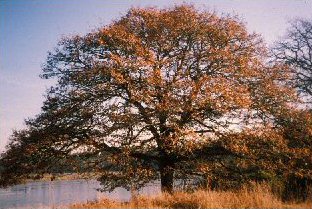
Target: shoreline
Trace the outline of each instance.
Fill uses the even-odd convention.
[[[90,173],[60,173],[58,174],[44,174],[42,178],[33,178],[27,179],[22,183],[24,184],[32,182],[36,182],[40,181],[44,182],[45,181],[50,181],[67,180],[83,180],[81,179],[88,180],[96,180],[99,175],[98,174]]]

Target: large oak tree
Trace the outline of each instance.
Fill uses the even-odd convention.
[[[220,159],[225,159],[229,156],[239,159],[246,157],[248,153],[237,152],[231,137],[224,137],[230,132],[238,132],[247,127],[251,129],[263,125],[274,124],[279,115],[289,108],[289,102],[294,101],[295,97],[292,89],[284,82],[289,76],[288,68],[278,63],[266,63],[267,51],[258,35],[248,33],[243,23],[235,18],[227,16],[221,17],[206,11],[201,12],[186,4],[166,9],[146,8],[134,8],[121,18],[102,28],[86,35],[66,38],[60,41],[55,51],[49,53],[43,72],[42,77],[56,79],[57,83],[47,92],[42,111],[36,118],[27,121],[27,129],[17,132],[12,136],[7,152],[2,155],[2,162],[5,167],[1,175],[1,185],[16,183],[33,173],[42,174],[52,169],[57,159],[63,159],[74,153],[84,153],[84,170],[100,173],[104,189],[112,189],[119,186],[128,188],[139,187],[152,180],[160,179],[162,191],[172,191],[175,179],[199,175],[204,172],[209,172],[209,165],[218,165]]]

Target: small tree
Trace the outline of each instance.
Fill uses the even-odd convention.
[[[277,60],[282,61],[289,65],[293,68],[295,76],[295,81],[296,85],[300,91],[311,96],[312,94],[312,22],[308,20],[299,19],[292,22],[290,27],[284,39],[276,43],[274,49],[273,47],[273,52]]]
[[[227,175],[231,177],[239,175],[235,180],[236,186],[249,180],[258,181],[265,181],[270,182],[275,186],[274,190],[285,200],[307,200],[312,191],[312,116],[310,112],[306,110],[288,110],[275,118],[275,126],[270,125],[255,129],[244,130],[239,133],[231,133],[226,135],[222,141],[227,149],[236,154],[243,157],[226,158],[222,159],[223,167],[215,169],[212,173],[217,176],[219,181],[229,183],[226,178],[220,179],[220,174]]]
[[[288,199],[293,197],[297,197],[297,199],[303,199],[307,198],[308,192],[308,187],[311,191],[311,164],[309,163],[312,159],[311,150],[311,116],[308,110],[301,113],[296,113],[294,118],[284,115],[280,121],[282,126],[284,127],[284,136],[289,142],[289,146],[292,151],[292,163],[288,163],[296,166],[298,168],[288,169],[291,171],[288,177],[287,176],[286,192],[283,198]],[[272,51],[277,61],[281,61],[290,66],[294,75],[294,82],[300,94],[304,95],[304,100],[311,103],[312,89],[312,20],[297,19],[297,20],[292,21],[287,33],[283,39],[276,43]]]
[[[17,168],[22,172],[13,175],[14,180],[24,178],[31,172],[42,173],[47,172],[55,159],[65,158],[72,153],[81,152],[88,154],[85,165],[91,171],[99,172],[105,190],[121,186],[127,188],[132,186],[139,187],[160,177],[162,190],[172,192],[174,179],[200,175],[207,170],[208,162],[215,162],[230,155],[238,156],[221,143],[225,133],[233,129],[234,124],[239,124],[238,131],[244,124],[251,125],[258,121],[269,123],[281,110],[288,108],[288,102],[294,100],[293,91],[282,82],[290,74],[285,66],[277,64],[266,64],[267,53],[260,38],[254,34],[248,34],[244,25],[233,17],[220,17],[210,12],[199,12],[191,6],[183,5],[161,10],[153,8],[141,9],[132,9],[124,16],[106,27],[82,37],[76,36],[62,40],[55,51],[49,54],[47,62],[43,69],[42,78],[57,78],[57,84],[48,91],[42,113],[34,119],[27,121],[28,130],[16,134],[12,139],[7,151],[2,157],[2,162],[7,168],[2,174],[2,184],[7,183],[11,172]],[[14,150],[19,150],[23,157],[15,158]]]

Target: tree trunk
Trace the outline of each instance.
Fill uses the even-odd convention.
[[[173,167],[169,166],[161,166],[160,172],[161,178],[161,191],[164,192],[172,193],[173,191],[173,183],[174,171]]]

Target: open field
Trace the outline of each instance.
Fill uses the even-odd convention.
[[[300,203],[283,203],[280,199],[273,195],[269,187],[264,185],[256,185],[252,189],[245,187],[236,192],[224,191],[213,191],[199,190],[192,193],[181,192],[177,192],[172,195],[166,194],[161,194],[153,196],[147,196],[139,195],[134,197],[128,202],[121,202],[105,198],[98,201],[83,203],[85,204],[76,204],[69,206],[72,208],[312,208],[311,198],[308,202]]]

